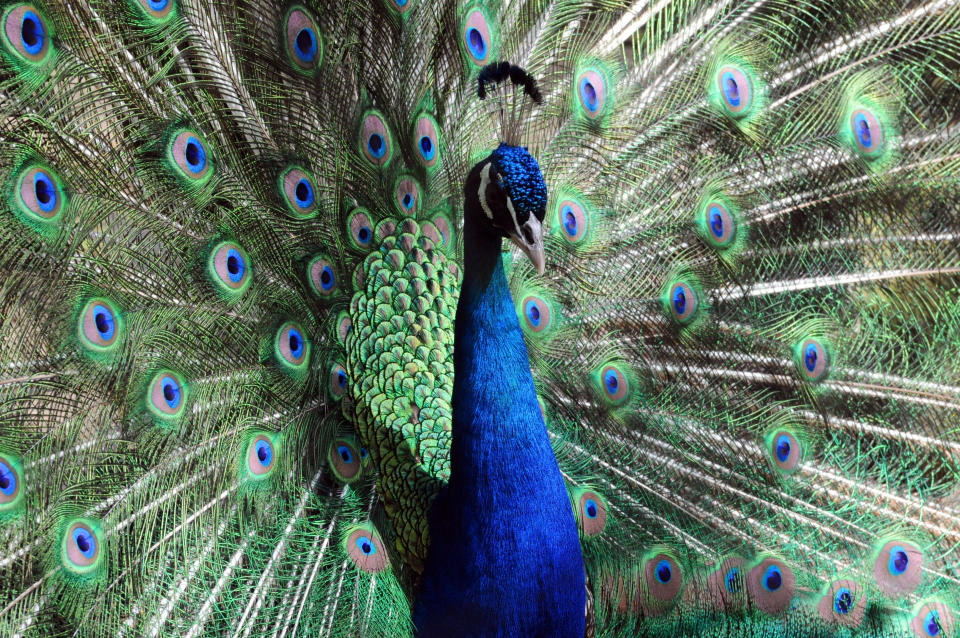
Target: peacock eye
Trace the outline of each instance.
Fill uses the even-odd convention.
[[[93,525],[85,521],[75,521],[67,526],[62,545],[62,564],[69,570],[75,573],[84,574],[89,573],[97,566],[100,553],[101,537]]]
[[[785,430],[775,431],[768,439],[770,451],[774,465],[780,470],[784,472],[791,472],[797,469],[802,458],[802,447],[799,441],[792,432]]]
[[[346,393],[348,381],[347,371],[341,363],[335,363],[331,366],[329,378],[329,390],[332,396],[336,399],[342,398]]]
[[[486,17],[480,9],[475,8],[466,15],[461,28],[463,46],[468,58],[474,65],[481,66],[485,65],[489,60],[491,52],[491,31]]]
[[[558,221],[562,230],[562,236],[572,244],[576,244],[582,241],[586,234],[588,226],[588,219],[585,211],[582,205],[578,202],[572,199],[565,199],[560,202],[557,209],[558,213]]]
[[[282,366],[292,371],[300,371],[306,367],[309,356],[309,343],[306,339],[303,331],[298,325],[292,322],[287,322],[277,331],[274,346],[276,358]]]
[[[26,220],[47,224],[59,217],[65,209],[66,199],[59,181],[55,174],[51,170],[37,166],[31,166],[22,172],[18,178],[15,203],[17,211],[23,214]]]
[[[679,281],[672,284],[669,289],[667,297],[668,308],[670,315],[675,321],[681,325],[689,324],[696,316],[699,303],[698,296],[692,287],[687,283],[683,281]]]
[[[174,13],[174,0],[130,0],[130,4],[137,8],[140,12],[154,24],[161,24],[166,22]]]
[[[629,394],[629,382],[624,373],[616,364],[608,364],[601,369],[600,377],[604,394],[607,399],[615,404],[620,404],[626,401]]]
[[[524,324],[527,329],[538,334],[546,332],[549,328],[552,320],[552,314],[551,307],[545,299],[534,295],[529,295],[523,299],[522,304]]]
[[[329,449],[328,458],[331,468],[338,479],[345,483],[351,483],[358,479],[362,472],[362,455],[355,440],[351,438],[339,438],[334,440]]]
[[[595,492],[587,490],[583,490],[575,494],[577,506],[577,517],[584,535],[590,537],[600,534],[605,528],[607,516],[607,509],[605,501],[600,495]]]
[[[373,231],[371,219],[367,212],[363,209],[358,209],[349,215],[347,226],[350,240],[354,248],[365,249],[371,245],[373,237]]]
[[[312,217],[319,211],[313,178],[308,172],[298,167],[292,167],[281,173],[279,180],[280,193],[286,209],[293,217],[303,219]]]
[[[404,215],[411,216],[415,216],[419,208],[419,186],[416,181],[408,177],[403,177],[398,180],[396,188],[396,202],[400,210]]]
[[[378,573],[387,567],[388,561],[380,536],[373,530],[372,526],[358,526],[349,531],[344,540],[344,546],[349,557],[356,567],[367,573]]]
[[[230,298],[236,298],[248,289],[251,282],[251,271],[246,253],[240,246],[232,242],[221,242],[214,247],[208,259],[207,270],[209,277],[219,292]]]
[[[452,233],[450,220],[444,215],[437,215],[432,220],[432,222],[437,229],[440,235],[440,246],[445,249],[451,245]]]
[[[345,346],[347,337],[352,329],[352,321],[349,315],[345,312],[341,312],[337,321],[337,337],[341,344]]]
[[[860,108],[851,113],[850,125],[856,149],[864,156],[871,158],[877,156],[883,148],[884,142],[884,133],[881,123],[871,110]]]
[[[2,32],[5,48],[11,51],[19,59],[33,65],[40,65],[49,59],[51,51],[51,35],[45,20],[36,9],[29,5],[21,4],[7,10],[4,19],[4,28]]]
[[[648,593],[653,600],[660,603],[666,603],[675,601],[681,591],[683,578],[680,567],[674,557],[665,553],[659,553],[646,561],[644,572]]]
[[[892,596],[909,594],[919,586],[922,576],[923,555],[917,546],[905,540],[892,540],[885,543],[878,553],[874,563],[873,574],[878,587],[884,594]]]
[[[820,600],[818,606],[819,615],[823,620],[833,624],[854,628],[860,625],[864,617],[866,606],[866,600],[862,595],[862,588],[857,581],[844,579],[835,581],[830,585],[825,594]]]
[[[185,404],[185,394],[184,385],[179,376],[172,372],[161,372],[153,378],[148,395],[148,406],[153,414],[163,419],[174,418],[182,414]]]
[[[753,88],[749,78],[740,67],[729,65],[721,68],[716,75],[718,87],[725,109],[732,118],[740,118],[748,113],[753,102]]]
[[[20,473],[14,463],[4,457],[0,457],[0,510],[9,509],[17,502],[21,491],[21,486]]]
[[[954,617],[949,607],[942,602],[935,600],[921,604],[911,622],[911,627],[914,635],[923,638],[946,638],[954,635]]]
[[[360,143],[362,153],[371,163],[377,166],[386,166],[392,158],[392,138],[382,115],[378,111],[372,110],[366,113],[362,121]]]
[[[261,434],[254,437],[249,445],[247,453],[247,467],[253,478],[258,479],[264,478],[271,473],[274,468],[275,452],[274,445],[270,438],[265,434]]]
[[[759,609],[769,614],[780,614],[788,608],[793,598],[795,585],[795,578],[791,569],[783,562],[773,558],[766,558],[750,570],[747,580],[747,587],[753,601]]]
[[[841,588],[835,592],[833,605],[836,613],[843,615],[849,614],[853,606],[853,596],[851,592],[848,588]]]
[[[738,594],[742,589],[742,577],[740,569],[736,567],[733,567],[726,572],[724,576],[724,584],[726,591],[732,594]]]
[[[812,382],[819,382],[826,378],[829,372],[829,354],[824,344],[816,338],[809,338],[802,341],[795,350],[797,365],[802,376]]]
[[[429,172],[436,168],[440,159],[439,152],[439,139],[435,120],[430,115],[422,114],[418,117],[414,129],[415,153],[418,160]]]
[[[212,175],[211,165],[208,156],[207,144],[198,133],[185,129],[180,129],[173,134],[167,150],[167,160],[176,175],[186,183],[202,183]]]
[[[88,302],[81,313],[80,318],[79,333],[82,344],[90,351],[99,352],[112,350],[118,344],[121,331],[121,327],[118,315],[110,303],[103,299],[95,299]]]
[[[332,263],[321,255],[314,258],[308,265],[308,278],[311,288],[316,295],[323,299],[329,299],[338,291],[337,278]]]
[[[576,82],[578,102],[587,117],[593,119],[599,118],[603,114],[606,103],[607,90],[605,78],[597,70],[588,69],[581,72],[577,77]]]
[[[284,34],[287,57],[295,69],[302,74],[311,75],[318,69],[322,60],[323,47],[315,19],[301,6],[293,6],[286,15]]]
[[[728,247],[735,240],[737,228],[736,222],[729,210],[722,202],[709,202],[705,208],[703,226],[708,230],[705,234],[707,240],[710,245],[720,249]]]

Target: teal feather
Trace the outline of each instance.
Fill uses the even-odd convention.
[[[38,0],[0,5],[0,636],[407,636],[430,553],[429,507],[451,476],[455,317],[464,259],[464,183],[471,168],[505,140],[530,148],[547,183],[543,274],[518,250],[504,243],[502,259],[539,403],[573,515],[585,568],[587,636],[951,636],[960,632],[960,429],[960,125],[960,9],[955,3],[860,0],[653,2],[624,0],[277,2],[264,0]],[[499,59],[522,65],[540,84],[539,105],[502,86],[477,100],[477,74]],[[537,574],[528,568],[503,576],[521,593]]]

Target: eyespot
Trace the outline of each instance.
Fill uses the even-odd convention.
[[[588,227],[588,218],[581,204],[575,200],[571,199],[565,199],[560,201],[557,207],[558,224],[561,229],[561,235],[568,241],[573,244],[579,243],[585,237]]]
[[[787,473],[792,472],[797,469],[802,458],[802,445],[793,433],[787,430],[778,430],[773,433],[767,439],[769,451],[774,465],[777,469]]]
[[[57,177],[50,169],[38,166],[32,166],[21,172],[17,182],[15,202],[17,211],[28,221],[38,222],[48,224],[54,221],[62,214],[65,209],[67,202],[62,186]]]
[[[348,484],[353,482],[361,476],[363,458],[358,443],[351,437],[334,439],[329,449],[328,459],[333,472],[340,481]]]
[[[262,479],[269,475],[273,470],[275,466],[275,449],[274,444],[270,438],[266,434],[261,434],[254,437],[248,446],[247,455],[247,467],[253,479]]]
[[[602,367],[600,373],[600,381],[602,385],[603,396],[614,405],[618,405],[623,403],[627,400],[630,390],[629,385],[629,381],[623,371],[616,364],[609,364]]]
[[[337,337],[341,345],[345,345],[348,335],[352,329],[352,321],[348,313],[344,311],[338,316],[337,325]]]
[[[393,152],[391,135],[383,117],[378,111],[372,110],[365,114],[361,128],[360,142],[361,152],[373,165],[384,166],[388,165],[392,157]]]
[[[863,155],[869,157],[874,157],[883,149],[884,141],[884,130],[877,117],[868,109],[860,108],[851,113],[850,124],[852,134],[856,149]]]
[[[668,315],[681,325],[686,325],[693,321],[696,316],[699,304],[699,300],[697,295],[693,288],[687,283],[683,281],[678,281],[671,284],[668,290],[666,301]]]
[[[92,523],[82,520],[75,520],[66,527],[66,532],[63,537],[61,549],[61,561],[64,567],[74,573],[85,574],[94,570],[98,565],[102,540],[99,531]]]
[[[440,234],[440,246],[445,249],[451,245],[452,235],[451,223],[445,215],[437,215],[431,220]]]
[[[736,221],[726,205],[718,201],[710,201],[703,209],[703,218],[700,225],[704,232],[702,233],[708,244],[716,248],[721,249],[728,247],[736,237],[737,228]]]
[[[368,573],[377,573],[388,567],[388,559],[380,537],[370,524],[353,528],[347,533],[344,542],[344,547],[353,564],[361,570]]]
[[[348,376],[345,367],[339,363],[334,363],[330,370],[328,387],[331,394],[335,399],[340,399],[346,394],[348,381]]]
[[[576,79],[576,85],[578,100],[583,112],[588,118],[595,119],[603,114],[606,103],[607,90],[605,78],[597,71],[590,68],[581,72]]]
[[[94,352],[106,352],[114,349],[118,343],[123,327],[118,314],[111,304],[104,299],[98,298],[87,302],[80,315],[79,328],[78,332],[81,344],[87,349]]]
[[[4,21],[3,45],[17,60],[21,60],[33,66],[39,65],[52,58],[51,33],[47,22],[33,6],[26,4],[20,4],[6,10]]]
[[[186,402],[186,388],[180,376],[168,370],[155,375],[151,383],[147,398],[147,406],[154,415],[163,419],[174,419],[183,413]]]
[[[854,580],[837,580],[830,585],[818,604],[818,612],[822,619],[828,622],[849,627],[857,627],[862,623],[866,609],[866,598],[860,585]]]
[[[336,293],[339,288],[335,271],[331,262],[322,255],[314,257],[309,263],[308,268],[308,278],[312,291],[318,296],[323,299],[329,299]]]
[[[797,366],[802,376],[810,382],[819,382],[826,378],[829,372],[829,353],[824,344],[815,338],[809,338],[802,341],[795,349],[795,357]]]
[[[577,503],[577,518],[584,536],[590,537],[599,535],[604,530],[607,519],[607,509],[605,500],[595,492],[587,490],[578,492]]]
[[[487,18],[479,8],[475,8],[466,15],[461,28],[461,42],[467,56],[471,63],[477,66],[484,66],[490,61],[493,42],[492,41],[491,32]]]
[[[3,456],[0,456],[0,511],[10,510],[19,502],[21,494],[21,472],[18,465],[11,460]]]
[[[754,604],[763,612],[774,615],[782,613],[788,608],[793,598],[795,587],[795,577],[791,569],[780,560],[772,558],[766,558],[750,570],[747,579],[747,589]]]
[[[753,87],[751,81],[741,68],[730,65],[721,68],[716,74],[717,88],[720,94],[722,103],[727,113],[734,118],[741,118],[749,112],[753,102]]]
[[[914,635],[920,638],[948,638],[954,636],[953,632],[955,623],[953,615],[949,607],[940,601],[930,601],[920,605],[911,622],[911,629]]]
[[[373,237],[373,225],[369,215],[365,209],[360,208],[354,211],[349,215],[347,225],[348,236],[353,247],[359,249],[367,249],[372,245]]]
[[[309,358],[310,346],[301,327],[294,322],[287,322],[277,331],[274,345],[275,355],[278,362],[284,367],[291,370],[301,370],[305,369]]]
[[[879,589],[888,596],[901,596],[909,594],[916,590],[920,583],[922,578],[923,554],[917,546],[910,542],[898,540],[891,540],[882,545],[875,559],[873,570],[874,579]]]
[[[421,113],[416,122],[413,139],[415,148],[415,155],[420,163],[430,172],[437,167],[440,158],[439,151],[439,139],[435,120],[429,115]]]
[[[412,8],[414,4],[413,0],[387,0],[387,5],[401,15],[408,13]]]
[[[676,600],[682,588],[683,580],[681,569],[674,557],[666,553],[658,553],[645,562],[644,573],[647,591],[650,597],[658,603],[672,602]]]
[[[282,199],[288,212],[294,217],[303,219],[315,216],[318,210],[318,202],[313,178],[309,173],[299,167],[290,167],[279,176],[279,186]]]
[[[717,609],[722,610],[742,606],[746,600],[745,565],[743,559],[739,556],[732,555],[723,559],[715,569],[706,576],[706,585],[703,591]]]
[[[402,214],[409,216],[415,216],[419,208],[419,187],[416,181],[410,178],[405,177],[398,180],[396,191],[396,202]]]
[[[538,334],[545,333],[550,327],[552,320],[552,313],[550,305],[543,298],[533,295],[528,295],[523,300],[521,306],[524,319],[524,326],[529,330]]]
[[[207,180],[212,174],[212,170],[207,144],[199,134],[187,129],[180,129],[173,134],[167,148],[167,157],[168,163],[177,176],[188,183],[201,183]]]
[[[174,13],[175,0],[129,0],[129,4],[136,8],[141,14],[151,22],[155,24],[161,24],[167,22]]]
[[[323,48],[322,39],[313,16],[302,6],[296,5],[288,10],[285,17],[284,38],[284,46],[287,57],[294,69],[303,74],[310,75],[316,72],[322,62]]]
[[[224,241],[217,244],[210,253],[207,264],[207,272],[209,278],[219,292],[229,297],[238,297],[248,289],[252,279],[248,256],[238,244]]]

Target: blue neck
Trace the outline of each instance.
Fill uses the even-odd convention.
[[[464,278],[457,309],[454,352],[455,368],[450,482],[431,510],[431,546],[415,616],[420,636],[583,636],[585,588],[579,539],[568,493],[554,456],[538,404],[527,353],[500,256],[501,239],[471,228],[466,224]]]

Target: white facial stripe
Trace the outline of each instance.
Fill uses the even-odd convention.
[[[487,202],[485,195],[488,186],[490,182],[490,172],[492,164],[488,163],[481,171],[481,181],[478,194],[479,200],[484,211],[487,217],[492,220],[493,218],[493,213]]]
[[[510,197],[506,197],[506,201],[508,210],[510,214],[516,230],[517,237],[524,237],[519,226],[516,213],[511,200]]]

